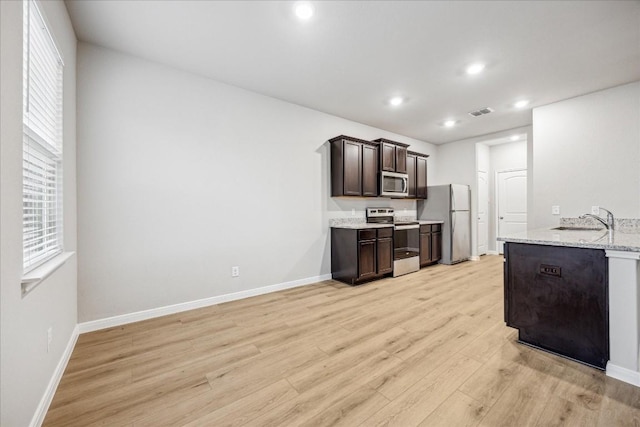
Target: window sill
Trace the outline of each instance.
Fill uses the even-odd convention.
[[[68,260],[76,253],[74,252],[64,252],[58,255],[41,266],[31,271],[22,277],[21,283],[22,295],[24,297],[39,285],[43,281],[61,267]]]

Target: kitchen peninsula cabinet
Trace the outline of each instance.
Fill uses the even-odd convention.
[[[430,156],[411,151],[407,151],[407,163],[408,185],[408,198],[425,199],[427,198],[427,158]]]
[[[505,285],[505,320],[507,325],[518,329],[520,341],[582,362],[601,369],[605,369],[609,356],[608,260],[603,249],[550,246],[506,242],[505,247],[504,281]]]
[[[368,141],[342,135],[329,140],[331,149],[331,180],[332,196],[345,196],[378,197],[378,144]]]
[[[333,227],[331,231],[331,258],[332,278],[352,285],[383,277],[393,272],[393,227],[375,228],[343,228]]]
[[[437,263],[442,257],[442,224],[425,224],[420,226],[420,267],[423,267]]]
[[[407,173],[407,148],[409,145],[394,141],[388,140],[383,138],[379,138],[374,141],[380,144],[380,169],[383,171],[402,173]]]

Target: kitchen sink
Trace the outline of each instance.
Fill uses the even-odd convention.
[[[552,230],[571,231],[571,230],[576,231],[596,231],[605,230],[601,228],[582,227],[578,227],[558,226],[560,227],[552,228]]]

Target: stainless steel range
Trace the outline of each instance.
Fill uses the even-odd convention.
[[[419,256],[419,224],[417,221],[407,222],[394,221],[394,208],[367,208],[366,213],[367,223],[394,224],[394,264],[393,277],[395,277],[413,272],[418,271],[420,267]]]

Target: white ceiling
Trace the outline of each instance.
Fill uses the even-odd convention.
[[[411,137],[438,144],[531,124],[531,108],[640,79],[640,1],[314,1],[315,15],[307,22],[298,21],[292,13],[293,2],[276,1],[122,1],[67,0],[67,5],[78,39],[139,56],[293,103]],[[488,64],[482,74],[468,77],[464,72],[466,65],[480,60]],[[467,112],[489,106],[496,112],[473,119]],[[391,107],[387,101],[396,94],[409,99],[400,107]],[[521,98],[531,99],[530,107],[516,111],[511,104]],[[444,128],[441,123],[450,117],[460,122],[453,128]]]

